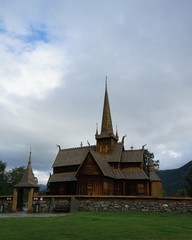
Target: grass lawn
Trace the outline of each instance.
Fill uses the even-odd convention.
[[[0,239],[5,240],[61,240],[59,239],[66,240],[68,239],[73,240],[104,240],[108,239],[113,240],[127,240],[131,239],[135,240],[140,239],[155,240],[153,239],[164,240],[170,239],[179,240],[188,240],[192,239],[192,214],[153,213],[135,213],[131,212],[123,213],[115,213],[103,212],[95,213],[91,212],[83,213],[80,212],[65,216],[45,218],[0,218]]]

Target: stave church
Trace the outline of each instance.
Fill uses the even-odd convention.
[[[146,162],[144,145],[141,149],[132,149],[126,150],[124,146],[124,136],[121,141],[119,141],[118,132],[114,134],[111,115],[109,99],[108,94],[107,83],[106,81],[105,88],[104,101],[101,128],[100,132],[96,129],[95,139],[96,141],[96,145],[80,146],[81,147],[62,149],[60,148],[53,164],[53,172],[50,176],[47,185],[47,194],[54,195],[91,195],[95,196],[100,195],[139,196],[162,196],[163,192],[162,187],[162,182],[156,170],[153,160],[147,161]]]

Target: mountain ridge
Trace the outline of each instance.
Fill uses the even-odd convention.
[[[186,177],[191,169],[192,169],[192,160],[187,163],[179,168],[175,169],[163,170],[159,170],[159,175],[162,181],[164,191],[166,196],[175,196],[178,192],[180,190],[184,188],[186,184],[186,180],[185,182]]]

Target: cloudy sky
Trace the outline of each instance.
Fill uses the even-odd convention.
[[[160,160],[160,169],[178,168],[192,159],[192,31],[192,0],[100,0],[96,1],[88,0],[77,1],[73,0],[20,0],[0,0],[0,152],[0,160],[6,162],[9,169],[27,164],[30,148],[32,148],[32,163],[34,171],[40,183],[46,183],[50,172],[52,172],[52,164],[58,151],[57,144],[63,148],[78,147],[82,141],[85,146],[88,140],[93,146],[95,142],[96,122],[100,129],[104,95],[105,76],[108,75],[108,88],[114,132],[117,124],[120,140],[126,133],[125,146],[128,150],[132,145],[136,149],[147,143],[147,149],[155,154],[155,158]]]

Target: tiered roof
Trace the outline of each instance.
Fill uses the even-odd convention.
[[[19,183],[14,186],[14,187],[19,188],[17,187],[28,188],[32,188],[30,187],[38,188],[37,182],[34,175],[31,164],[31,150],[30,152],[29,159],[27,167],[25,170],[25,171]]]

